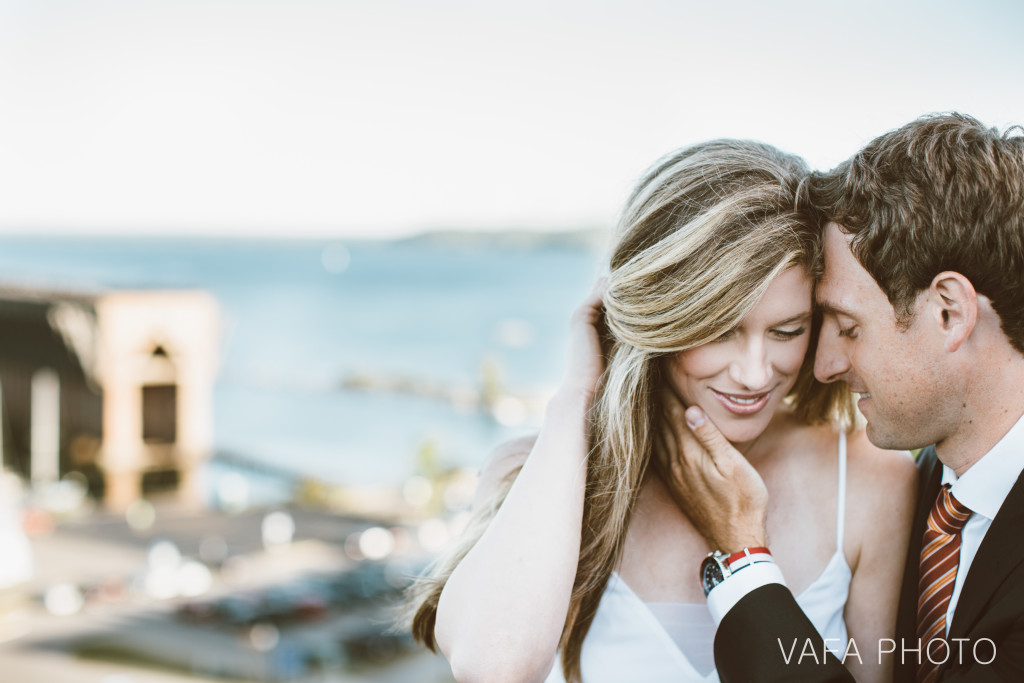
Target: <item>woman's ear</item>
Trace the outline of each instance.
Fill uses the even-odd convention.
[[[978,316],[978,303],[977,294],[970,280],[961,274],[953,271],[945,271],[936,275],[931,284],[933,314],[945,337],[944,347],[947,352],[956,352],[974,330]]]

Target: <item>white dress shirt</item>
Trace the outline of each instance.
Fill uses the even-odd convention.
[[[953,496],[962,504],[970,509],[972,513],[962,529],[959,565],[946,617],[946,631],[947,637],[954,613],[966,576],[981,544],[993,520],[1024,468],[1024,417],[1021,417],[994,447],[958,478],[952,469],[943,465],[942,484],[950,484]]]

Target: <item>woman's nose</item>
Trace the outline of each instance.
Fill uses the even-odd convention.
[[[749,391],[758,391],[767,387],[773,376],[772,366],[767,356],[765,345],[759,341],[753,341],[745,347],[743,352],[730,366],[730,378]]]

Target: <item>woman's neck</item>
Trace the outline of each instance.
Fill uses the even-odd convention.
[[[766,459],[778,451],[779,439],[780,434],[785,430],[779,427],[793,419],[792,413],[784,408],[779,408],[763,432],[753,439],[742,443],[733,443],[733,446],[745,456],[750,463],[756,464]]]

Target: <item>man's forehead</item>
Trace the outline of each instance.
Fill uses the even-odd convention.
[[[826,227],[824,237],[824,273],[817,285],[815,295],[818,305],[827,312],[846,312],[843,302],[848,296],[852,288],[859,284],[863,276],[870,277],[853,255],[850,234],[844,233],[836,223],[829,223]]]
[[[887,302],[887,299],[873,278],[853,254],[851,243],[853,236],[843,231],[836,223],[829,223],[825,229],[824,240],[824,273],[817,286],[815,295],[818,306],[824,311],[852,316],[855,311],[862,309],[865,302],[880,297]]]
[[[829,277],[827,273],[818,283],[815,289],[815,298],[816,304],[824,313],[830,313],[849,314],[849,312],[843,303],[844,293],[841,283],[837,281],[834,277]]]
[[[826,225],[823,237],[824,249],[825,269],[842,267],[850,261],[857,263],[852,251],[852,235],[846,232],[837,223],[831,222]]]

